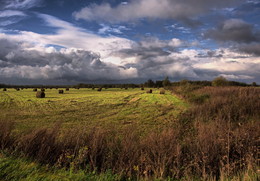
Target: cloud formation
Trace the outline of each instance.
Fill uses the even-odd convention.
[[[29,42],[17,41],[5,39],[0,39],[0,45],[2,48],[0,51],[0,76],[10,78],[10,77],[15,78],[36,79],[60,79],[68,81],[71,80],[77,81],[98,80],[112,80],[117,79],[117,80],[133,78],[137,77],[136,70],[133,68],[123,69],[115,65],[107,63],[102,62],[99,55],[93,52],[87,51],[82,49],[68,48],[63,48],[58,51],[53,47],[48,47],[36,46]]]
[[[4,32],[0,34],[0,82],[2,79],[45,80],[47,83],[52,80],[57,80],[61,81],[65,84],[71,81],[75,82],[96,81],[100,80],[107,81],[127,80],[132,79],[161,79],[167,76],[175,80],[185,79],[198,80],[209,80],[220,75],[226,76],[228,79],[237,80],[255,81],[259,79],[260,75],[260,65],[259,52],[259,43],[252,40],[248,41],[238,41],[232,40],[234,43],[231,48],[202,49],[192,40],[188,41],[174,37],[164,40],[154,37],[146,38],[136,41],[107,34],[102,36],[52,16],[44,14],[38,14],[38,17],[44,20],[46,26],[54,28],[52,34],[43,34],[27,31]],[[238,31],[250,25],[242,21],[236,21],[232,20],[225,29],[234,29]],[[103,26],[108,28],[103,31],[114,31],[117,26]],[[256,37],[255,31],[251,28],[249,32],[252,37]]]
[[[3,0],[5,1],[1,1],[0,9],[23,9],[21,10],[29,9],[33,7],[38,6],[41,4],[42,0]]]
[[[206,12],[214,8],[227,7],[231,4],[235,2],[234,0],[195,0],[186,0],[182,1],[176,0],[163,0],[165,1],[157,0],[131,0],[127,3],[122,3],[113,8],[109,3],[96,4],[92,4],[88,6],[83,8],[79,11],[73,14],[76,19],[83,19],[89,21],[105,21],[113,23],[116,22],[122,22],[133,21],[144,18],[161,19],[176,19],[191,25],[195,25],[198,23],[193,18]]]
[[[215,40],[224,42],[228,41],[242,43],[248,43],[253,42],[260,41],[260,32],[256,32],[253,30],[253,26],[240,19],[229,19],[225,21],[220,25],[220,26],[215,29],[212,29],[206,32],[205,37],[214,39]]]

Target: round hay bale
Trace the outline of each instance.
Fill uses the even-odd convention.
[[[36,92],[37,92],[37,88],[34,88],[33,91]]]
[[[69,88],[66,88],[66,91],[69,91]]]
[[[36,98],[45,98],[45,94],[44,91],[38,91],[36,94]]]
[[[148,90],[147,89],[146,93],[152,93],[152,89]]]
[[[163,88],[161,91],[160,89],[160,94],[165,94],[165,90]]]
[[[102,91],[102,88],[98,88],[97,92],[98,91]]]
[[[64,90],[59,90],[58,92],[59,94],[63,94],[64,92]]]
[[[4,87],[3,91],[7,91],[6,87],[5,89]]]

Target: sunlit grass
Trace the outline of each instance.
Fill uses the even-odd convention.
[[[116,127],[120,129],[126,126],[132,125],[136,125],[141,129],[147,130],[160,127],[164,127],[172,123],[172,120],[181,112],[186,109],[188,105],[183,101],[178,98],[167,91],[165,95],[159,94],[159,90],[155,89],[152,94],[148,94],[138,89],[104,89],[100,92],[90,89],[71,89],[67,91],[64,90],[64,94],[59,94],[57,89],[45,89],[46,98],[36,98],[35,93],[32,89],[26,89],[18,91],[14,89],[9,89],[6,92],[0,91],[0,101],[1,109],[0,111],[1,119],[6,120],[11,120],[16,122],[18,131],[21,130],[25,130],[30,128],[51,126],[56,122],[62,122],[63,128],[69,128],[80,125],[91,128],[94,127]]]

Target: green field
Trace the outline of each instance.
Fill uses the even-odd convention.
[[[0,114],[2,120],[13,121],[16,123],[16,127],[18,131],[22,130],[23,131],[31,128],[52,127],[54,123],[61,122],[63,128],[71,128],[79,125],[88,128],[98,127],[107,128],[115,128],[120,129],[130,125],[134,125],[143,130],[154,129],[159,129],[173,124],[178,114],[187,108],[187,104],[172,94],[168,91],[163,95],[159,94],[159,89],[154,89],[153,94],[147,94],[145,90],[143,91],[139,89],[109,89],[104,89],[100,92],[90,89],[71,89],[66,92],[64,88],[64,94],[59,94],[57,89],[45,89],[46,98],[36,98],[36,93],[31,89],[26,89],[18,91],[14,89],[9,89],[5,92],[0,90]]]
[[[25,89],[18,91],[14,89],[0,90],[0,180],[128,180],[257,180],[259,167],[257,159],[259,140],[259,117],[260,103],[258,99],[260,89],[252,87],[199,87],[188,85],[173,87],[164,94],[160,94],[160,89],[153,89],[153,93],[149,94],[139,89],[104,89],[100,92],[90,89],[71,89],[59,95],[57,89],[46,89],[46,98],[36,98],[36,93],[31,89]],[[178,96],[185,98],[185,100],[179,98]]]

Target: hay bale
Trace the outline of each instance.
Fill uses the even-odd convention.
[[[148,90],[147,89],[146,93],[152,93],[152,89]]]
[[[59,94],[63,94],[64,92],[64,90],[59,90],[58,92]]]
[[[46,90],[43,88],[41,88],[41,91],[44,92]]]
[[[98,91],[102,91],[102,88],[98,88],[97,92]]]
[[[4,87],[3,91],[7,91],[6,87],[5,89]]]
[[[33,91],[36,92],[37,92],[37,88],[34,88]]]
[[[44,91],[38,91],[36,94],[36,98],[45,98],[45,94]]]
[[[69,91],[69,88],[66,88],[66,91]]]
[[[160,94],[165,94],[165,90],[163,88],[161,91],[160,89]]]

